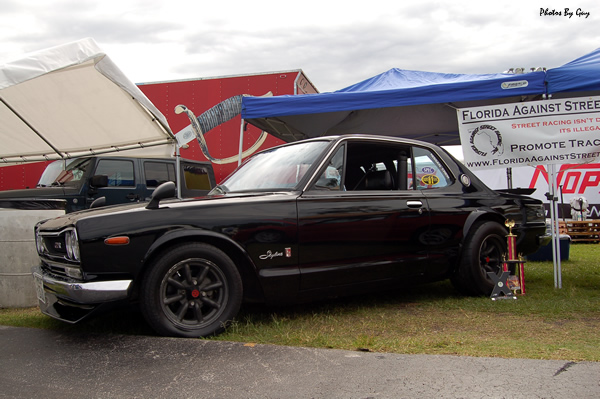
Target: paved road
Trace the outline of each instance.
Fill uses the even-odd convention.
[[[274,398],[579,398],[600,398],[600,363],[440,356],[384,354],[208,341],[201,340],[137,336],[82,334],[0,326],[0,398]]]

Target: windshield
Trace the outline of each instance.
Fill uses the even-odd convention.
[[[293,189],[297,185],[330,142],[326,141],[313,141],[271,149],[253,156],[221,184],[219,189],[226,192],[257,190],[270,190]]]
[[[90,158],[76,159],[60,160],[54,162],[48,165],[41,176],[37,186],[39,187],[58,186],[68,185],[69,186],[79,186],[86,171],[90,163]]]

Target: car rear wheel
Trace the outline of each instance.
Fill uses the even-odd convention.
[[[507,251],[506,230],[503,226],[495,222],[488,221],[478,223],[472,227],[465,241],[460,262],[456,272],[452,279],[454,286],[462,293],[468,295],[491,295],[494,285],[487,273],[492,272],[500,276],[502,269],[503,257]]]
[[[217,334],[223,331],[240,309],[242,298],[242,284],[240,276],[234,264],[226,254],[217,248],[203,243],[186,243],[173,248],[160,257],[152,266],[142,282],[141,308],[145,318],[152,328],[160,334],[168,336],[199,337]]]

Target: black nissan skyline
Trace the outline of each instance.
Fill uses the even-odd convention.
[[[525,255],[534,252],[547,241],[543,203],[528,196],[491,190],[444,149],[424,142],[366,135],[349,135],[311,139],[267,149],[249,158],[237,170],[203,198],[175,200],[175,184],[170,181],[156,188],[149,202],[91,209],[40,222],[35,229],[40,264],[32,268],[41,312],[72,324],[114,306],[138,304],[147,322],[160,335],[198,337],[221,333],[236,315],[243,301],[273,304],[289,304],[385,289],[398,289],[405,285],[449,279],[460,293],[467,295],[490,295],[495,285],[487,272],[500,274],[507,246],[507,220],[514,221],[518,253]]]

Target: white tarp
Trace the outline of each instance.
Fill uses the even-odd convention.
[[[577,164],[593,163],[600,158],[600,97],[580,97],[567,99],[555,99],[463,109],[457,110],[464,162],[471,170],[570,163]]]
[[[94,40],[89,38],[26,55],[21,59],[0,65],[0,164],[50,160],[175,143],[175,139],[164,116],[132,82],[128,80],[104,52],[100,50]]]

